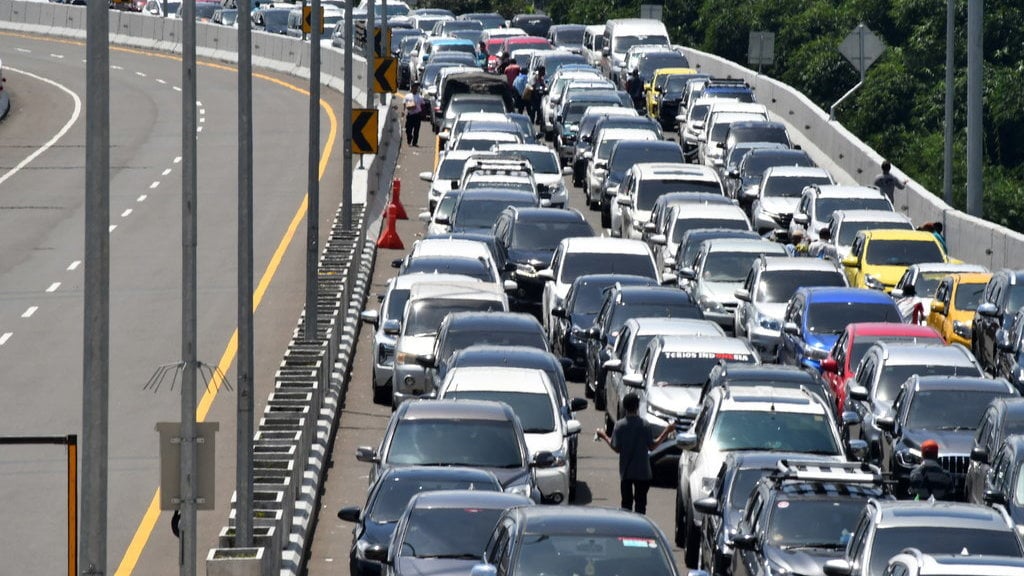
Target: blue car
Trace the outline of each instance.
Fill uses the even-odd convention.
[[[850,322],[885,322],[902,323],[904,319],[890,296],[880,291],[855,288],[825,287],[800,288],[790,299],[785,312],[778,355],[778,363],[810,368],[820,373],[820,361],[827,357],[834,344]]]

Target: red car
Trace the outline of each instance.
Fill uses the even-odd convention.
[[[898,323],[851,323],[837,340],[828,357],[821,362],[822,374],[832,391],[837,403],[837,414],[843,414],[847,392],[847,381],[853,378],[861,359],[872,344],[879,341],[896,342],[945,343],[940,334],[932,327]]]
[[[505,38],[494,38],[486,41],[485,46],[487,61],[487,71],[494,73],[498,71],[500,60],[499,55]]]
[[[546,38],[531,36],[515,36],[505,38],[501,50],[502,55],[506,54],[510,54],[516,50],[522,49],[545,50],[551,50],[552,46]]]

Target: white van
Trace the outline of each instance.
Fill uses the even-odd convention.
[[[583,49],[582,53],[590,65],[600,69],[602,58],[602,50],[604,43],[604,39],[605,25],[587,25],[584,31]]]
[[[601,68],[616,85],[623,85],[619,78],[619,74],[625,74],[623,69],[626,52],[631,46],[641,44],[663,44],[667,47],[672,48],[667,29],[661,21],[652,19],[634,18],[608,20],[605,26]]]

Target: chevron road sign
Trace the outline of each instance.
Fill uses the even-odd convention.
[[[374,64],[374,89],[375,93],[393,93],[397,92],[397,84],[398,60],[395,58],[376,58]]]
[[[378,150],[378,109],[353,109],[351,121],[352,123],[352,153],[357,154],[376,154]]]

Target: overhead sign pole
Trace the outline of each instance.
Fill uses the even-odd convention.
[[[342,226],[346,230],[351,230],[353,213],[352,200],[352,130],[351,126],[353,89],[353,76],[352,72],[354,47],[353,0],[345,0],[344,32],[345,44],[343,71],[343,116],[344,120],[342,128],[343,150]]]
[[[364,56],[366,60],[367,79],[366,90],[365,107],[369,108],[373,106],[374,84],[375,54],[374,41],[373,34],[377,23],[377,19],[374,0],[367,0],[367,22],[366,41],[364,44]]]

